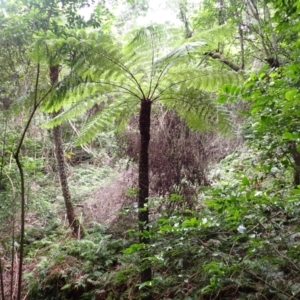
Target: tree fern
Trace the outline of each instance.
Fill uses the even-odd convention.
[[[220,73],[213,69],[200,69],[195,66],[202,54],[202,49],[206,42],[190,41],[172,49],[172,35],[170,31],[166,30],[160,25],[154,25],[131,32],[127,37],[129,41],[125,46],[100,33],[94,32],[89,34],[83,33],[78,37],[71,40],[73,47],[83,47],[82,56],[85,58],[73,66],[73,72],[77,74],[74,78],[79,78],[85,82],[74,86],[69,85],[69,90],[61,93],[57,90],[55,104],[66,108],[65,112],[54,119],[49,125],[54,126],[66,119],[81,114],[83,106],[91,107],[92,99],[99,102],[106,98],[105,106],[85,124],[77,140],[77,144],[83,144],[95,138],[97,134],[112,124],[121,123],[139,110],[140,151],[139,160],[139,177],[138,181],[139,191],[138,198],[139,242],[145,245],[149,244],[149,212],[148,208],[149,186],[149,148],[151,124],[151,108],[154,103],[159,102],[169,109],[175,109],[191,128],[197,130],[213,129],[217,126],[225,128],[224,124],[230,124],[227,113],[215,104],[205,91],[211,92],[216,90],[226,83],[239,82],[241,78],[240,74],[227,72]],[[150,266],[146,266],[140,273],[142,283],[151,281],[152,275]],[[141,252],[142,261],[147,257],[147,253]],[[106,95],[111,95],[110,100]]]
[[[189,124],[193,124],[192,128],[204,128],[206,121],[200,126],[195,126],[196,121],[191,121],[192,107],[197,108],[199,118],[197,122],[201,123],[201,111],[214,115],[220,112],[224,117],[211,118],[211,120],[225,121],[226,113],[209,100],[201,101],[195,106],[194,99],[205,99],[200,91],[214,92],[223,85],[229,83],[240,83],[243,79],[243,75],[235,72],[218,72],[213,69],[200,69],[196,67],[195,63],[203,53],[201,49],[208,43],[193,41],[185,43],[174,49],[171,49],[172,32],[167,30],[163,25],[154,25],[132,31],[126,36],[127,44],[123,46],[102,33],[93,32],[89,33],[81,31],[69,41],[73,46],[84,47],[84,64],[75,66],[73,71],[78,73],[84,82],[72,88],[72,83],[67,92],[56,101],[56,107],[53,103],[50,107],[57,109],[64,105],[65,111],[49,123],[48,126],[54,126],[67,119],[80,115],[82,111],[90,108],[93,104],[105,100],[104,94],[109,94],[114,98],[114,102],[108,104],[106,108],[95,116],[88,122],[80,135],[78,142],[87,142],[96,136],[109,120],[113,121],[123,108],[127,112],[137,104],[127,105],[127,103],[139,103],[142,99],[147,98],[154,102],[161,101],[167,107],[172,107],[172,103],[191,102],[189,110],[178,112],[181,116],[190,119]],[[202,105],[212,108],[209,110],[201,110]],[[229,28],[222,26],[224,30]],[[205,33],[201,33],[204,38]]]

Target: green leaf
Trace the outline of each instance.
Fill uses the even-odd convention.
[[[133,244],[129,247],[124,250],[123,251],[124,254],[131,254],[137,252],[142,249],[144,249],[145,245],[142,243],[138,244]]]
[[[248,178],[247,177],[243,177],[241,180],[243,184],[243,185],[248,186],[250,185],[250,182]]]
[[[294,194],[300,194],[300,189],[295,189],[291,190],[291,193]]]
[[[65,284],[61,289],[61,290],[65,290],[70,288],[72,285],[73,284],[67,283],[69,284]]]
[[[153,285],[153,281],[145,281],[147,282],[143,282],[143,283],[138,285],[139,287],[139,289],[141,289],[147,286],[152,286]]]
[[[190,219],[187,219],[183,222],[182,227],[184,228],[195,227],[199,226],[200,222],[196,217],[194,217]]]
[[[285,93],[285,98],[288,100],[293,100],[296,94],[297,94],[297,90],[295,89],[292,90]]]
[[[183,197],[181,195],[175,194],[174,193],[170,195],[170,199],[169,197],[170,202],[181,202],[183,201]]]
[[[284,134],[283,132],[282,138],[284,139],[293,140],[293,134],[289,132],[285,132]]]
[[[170,232],[174,231],[174,227],[170,225],[166,224],[168,225],[164,225],[160,227],[160,232],[161,234]]]

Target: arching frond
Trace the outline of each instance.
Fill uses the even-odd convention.
[[[219,105],[212,99],[212,95],[199,90],[194,88],[190,88],[184,89],[183,88],[175,91],[170,90],[165,94],[161,98],[161,102],[169,109],[174,109],[181,118],[185,120],[187,124],[191,129],[199,131],[215,130],[219,130],[223,132],[228,132],[232,128],[230,120],[228,111],[223,107]]]
[[[175,92],[174,89],[178,91],[182,90],[195,89],[201,91],[214,92],[216,91],[225,84],[230,83],[234,83],[238,84],[242,83],[244,78],[243,73],[231,72],[230,71],[219,73],[212,69],[207,69],[201,70],[197,68],[190,67],[182,68],[176,66],[171,68],[159,85],[154,96],[155,99],[159,99],[167,93],[167,95],[170,91]]]
[[[219,26],[213,27],[213,28],[209,30],[199,31],[194,32],[193,36],[190,39],[190,41],[194,42],[198,41],[205,42],[207,46],[203,49],[206,50],[210,50],[219,48],[218,47],[219,43],[226,43],[231,36],[235,33],[235,28],[228,23],[229,24],[224,24]]]
[[[157,51],[166,51],[166,48],[172,47],[170,42],[174,37],[172,29],[167,27],[166,25],[158,24],[153,24],[149,26],[136,28],[128,32],[125,36],[125,45],[122,52],[126,55],[132,55],[151,52],[152,50]]]
[[[95,102],[104,101],[106,106],[86,123],[78,138],[77,144],[82,144],[91,140],[102,130],[112,123],[121,122],[137,111],[137,107],[142,99],[147,98],[153,102],[160,101],[168,108],[175,109],[180,116],[185,119],[190,127],[197,130],[221,128],[224,130],[229,127],[227,112],[213,102],[206,92],[216,92],[222,85],[230,83],[238,84],[243,81],[243,74],[226,71],[218,72],[213,69],[199,69],[194,63],[203,53],[202,48],[207,46],[207,41],[191,40],[172,50],[168,41],[173,38],[172,33],[167,31],[163,25],[153,25],[133,31],[127,37],[131,39],[123,49],[121,44],[98,32],[84,33],[79,33],[75,40],[69,40],[77,47],[83,47],[84,53],[79,58],[78,63],[73,65],[72,72],[76,73],[75,79],[70,78],[66,92],[59,95],[59,88],[57,92],[57,99],[53,101],[52,108],[63,107],[65,111],[49,123],[48,126],[54,126],[67,119],[80,115],[82,111],[90,108]],[[111,95],[110,101],[105,101],[107,95]]]
[[[64,121],[81,115],[91,108],[96,104],[101,103],[102,99],[104,101],[102,93],[97,94],[97,93],[92,96],[85,97],[79,101],[74,103],[73,105],[70,105],[70,107],[66,107],[63,112],[47,123],[42,126],[45,128],[52,128],[60,124]]]
[[[132,113],[136,112],[139,105],[139,102],[135,100],[133,101],[129,99],[119,98],[114,100],[105,106],[104,109],[95,115],[86,123],[84,127],[81,131],[76,142],[77,145],[81,145],[86,143],[90,141],[96,137],[98,133],[102,131],[109,126],[114,123],[119,123],[119,125],[123,124],[130,117]]]
[[[203,49],[204,46],[208,46],[206,42],[201,42],[197,41],[199,42],[189,42],[185,43],[174,49],[164,56],[158,59],[154,64],[159,65],[163,63],[169,62],[173,60],[173,63],[178,62],[179,58],[181,60],[185,60],[193,58],[195,55],[199,57],[204,52]]]

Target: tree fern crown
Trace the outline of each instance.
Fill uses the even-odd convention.
[[[137,114],[140,101],[161,102],[167,109],[175,109],[180,116],[186,119],[189,126],[196,130],[212,129],[218,126],[224,128],[224,124],[228,123],[228,114],[214,103],[208,93],[216,91],[223,85],[227,83],[238,83],[243,79],[240,73],[226,71],[218,72],[212,69],[201,69],[197,66],[197,62],[203,53],[202,49],[207,46],[207,42],[194,40],[175,46],[173,32],[160,25],[153,25],[128,32],[124,45],[101,33],[94,31],[90,33],[80,32],[69,40],[73,47],[84,47],[85,51],[84,60],[80,59],[80,64],[74,64],[72,71],[77,79],[75,83],[70,81],[68,90],[57,98],[58,107],[64,107],[64,112],[47,124],[47,126],[54,126],[67,119],[75,117],[82,113],[96,104],[102,103],[103,108],[86,123],[78,139],[77,143],[81,144],[90,141],[103,129],[113,122],[124,124],[132,114]]]

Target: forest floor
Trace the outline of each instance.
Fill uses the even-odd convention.
[[[154,274],[153,285],[154,299],[176,299],[180,300],[203,299],[274,299],[298,299],[300,292],[300,266],[299,251],[300,247],[299,220],[300,207],[299,190],[292,187],[290,171],[278,167],[276,174],[266,174],[260,166],[264,162],[259,152],[244,148],[227,156],[210,171],[211,187],[200,187],[192,210],[184,204],[179,196],[174,195],[170,198],[151,197],[152,212],[151,229],[151,246],[149,250],[149,260]],[[31,300],[122,299],[139,299],[139,251],[136,233],[136,216],[135,199],[136,168],[123,162],[114,166],[95,166],[87,163],[69,167],[70,187],[77,210],[87,229],[87,236],[82,240],[74,240],[67,227],[63,204],[57,184],[48,176],[44,179],[56,186],[55,190],[45,189],[48,193],[27,212],[25,246],[23,299]],[[2,258],[5,295],[15,295],[18,270],[18,258],[16,253],[13,271],[9,255]],[[40,178],[35,185],[35,193],[39,194],[39,183],[42,187],[44,183]]]

